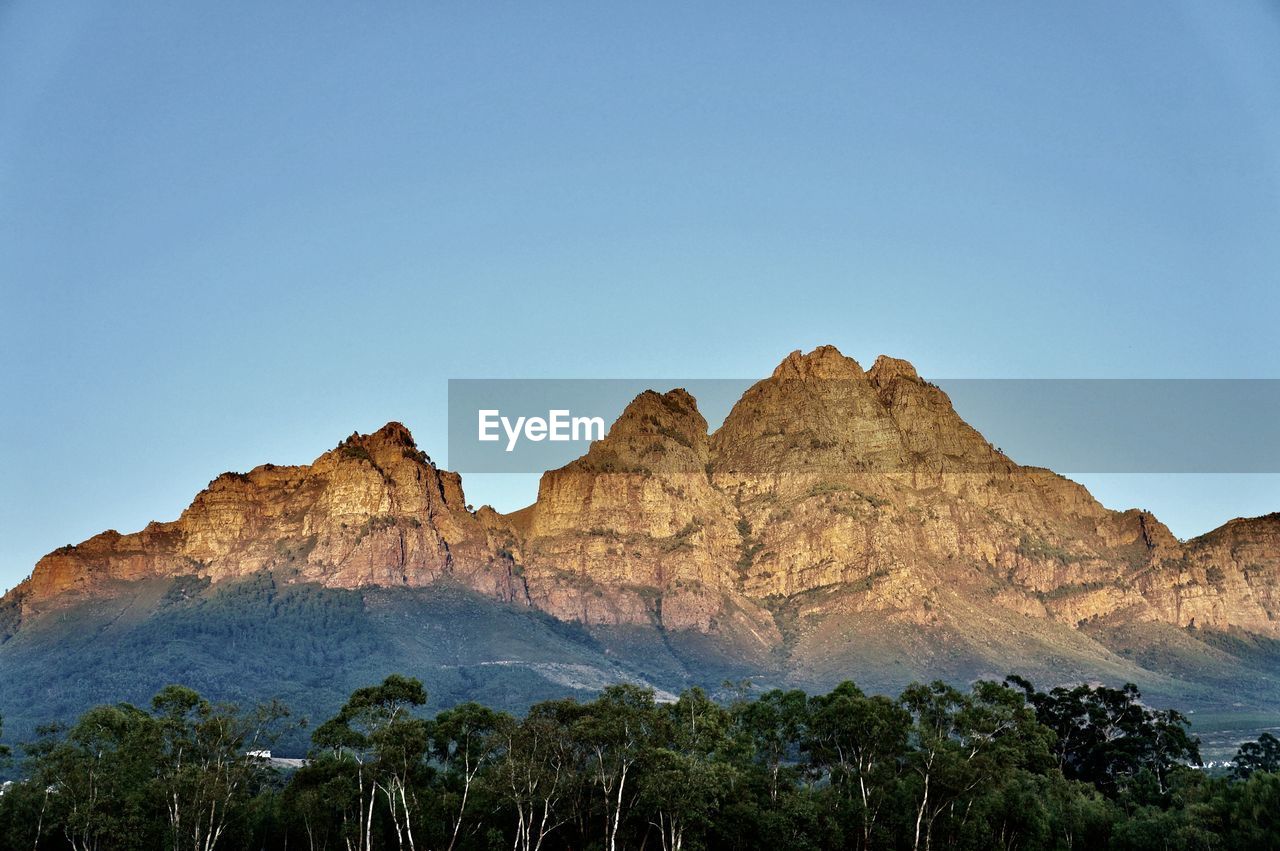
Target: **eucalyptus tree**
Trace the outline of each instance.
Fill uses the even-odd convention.
[[[467,702],[439,713],[434,724],[431,753],[445,773],[445,782],[457,785],[456,802],[450,809],[451,826],[449,831],[447,848],[451,851],[457,846],[477,779],[486,768],[499,757],[504,741],[501,732],[511,717],[474,702]]]
[[[1046,693],[1037,691],[1031,683],[1021,677],[1011,676],[1005,681],[1020,688],[1035,711],[1037,720],[1056,735],[1053,752],[1064,775],[1091,783],[1111,795],[1122,793],[1141,772],[1148,771],[1154,776],[1160,793],[1167,792],[1170,773],[1180,764],[1201,764],[1198,739],[1191,735],[1187,718],[1175,710],[1155,710],[1143,705],[1138,687],[1130,683],[1118,689],[1101,686],[1079,685],[1071,688],[1057,687]]]
[[[36,780],[30,779],[0,784],[0,849],[38,849],[43,846],[49,824],[51,791],[46,787],[42,787]],[[57,831],[57,824],[51,827]]]
[[[801,690],[784,691],[775,689],[764,693],[754,700],[741,699],[733,704],[731,711],[737,734],[745,739],[748,748],[767,777],[767,785],[770,802],[776,804],[782,791],[790,788],[798,778],[802,745],[807,734],[810,708],[807,695]]]
[[[810,698],[807,730],[804,745],[814,769],[829,776],[833,788],[845,802],[854,802],[858,820],[859,841],[862,848],[871,848],[874,829],[883,806],[898,781],[905,759],[912,717],[902,706],[886,696],[867,696],[852,682],[844,681],[828,694]]]
[[[244,713],[231,705],[214,705],[189,688],[171,684],[153,698],[152,705],[161,745],[156,766],[156,778],[165,802],[172,846],[177,851],[214,851],[225,834],[236,807],[244,803],[252,792],[254,783],[262,777],[265,767],[253,754],[265,749],[275,734],[278,724],[289,712],[276,701]]]
[[[566,721],[563,702],[549,702],[533,706],[524,719],[518,721],[510,716],[501,716],[496,733],[501,738],[500,757],[490,771],[499,798],[515,813],[513,848],[517,851],[540,851],[548,837],[569,820],[568,807],[561,804],[573,795],[578,784],[577,767],[571,733],[571,724]]]
[[[1256,771],[1275,773],[1280,771],[1280,741],[1273,734],[1263,732],[1256,741],[1242,743],[1233,759],[1232,775],[1237,778],[1246,779]]]
[[[307,851],[321,851],[339,843],[350,848],[350,839],[357,832],[349,829],[351,811],[358,806],[354,783],[343,762],[326,753],[308,762],[293,774],[283,792],[283,806],[290,828],[296,827],[305,839]]]
[[[313,744],[323,752],[323,757],[352,768],[355,776],[352,800],[341,801],[347,847],[357,851],[373,851],[375,808],[380,797],[385,805],[398,849],[417,849],[413,827],[420,805],[416,797],[415,782],[426,769],[426,758],[431,744],[431,724],[411,713],[426,703],[427,694],[420,680],[392,674],[379,685],[357,689],[335,716],[318,727],[312,735]],[[352,802],[355,810],[354,826],[351,818]]]
[[[45,790],[51,821],[60,826],[65,839],[74,851],[106,851],[110,849],[149,849],[160,843],[153,828],[160,823],[153,792],[155,767],[160,758],[160,734],[156,720],[135,705],[123,704],[112,706],[97,706],[84,713],[72,727],[50,726],[41,729],[39,740],[29,747],[34,784]]]
[[[929,685],[911,684],[898,699],[913,720],[908,763],[916,779],[912,849],[931,848],[935,824],[944,813],[952,815],[960,828],[967,822],[977,794],[1023,763],[1042,767],[1048,760],[1048,744],[1052,737],[1039,725],[1021,693],[1004,685],[983,681],[976,682],[968,695],[938,680]]]
[[[727,757],[733,743],[730,737],[731,717],[728,711],[709,699],[701,689],[693,688],[683,693],[677,701],[658,708],[655,735],[644,760],[640,781],[641,800],[650,816],[650,824],[658,830],[663,851],[681,851],[690,835],[705,835],[713,826],[722,801],[730,793],[735,777],[734,766]]]
[[[586,774],[600,796],[602,804],[603,844],[610,851],[616,851],[620,826],[629,814],[637,796],[636,769],[654,739],[658,719],[653,690],[629,684],[620,684],[607,687],[599,698],[586,705],[572,732],[586,755]]]

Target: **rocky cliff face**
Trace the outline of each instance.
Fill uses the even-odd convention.
[[[1280,512],[1260,517],[1232,520],[1223,526],[1190,542],[1174,557],[1173,553],[1160,561],[1157,568],[1143,572],[1138,581],[1142,592],[1155,605],[1157,619],[1177,624],[1205,627],[1231,626],[1266,635],[1276,635],[1279,630],[1276,617],[1280,612]]]
[[[298,579],[335,587],[423,585],[451,575],[498,596],[510,596],[512,587],[483,524],[467,510],[458,474],[440,470],[416,446],[406,427],[392,422],[373,434],[352,436],[308,466],[286,467],[266,464],[246,473],[224,473],[212,481],[175,522],[149,524],[142,532],[124,535],[110,530],[76,546],[62,548],[41,559],[30,578],[12,591],[29,608],[62,595],[101,593],[112,583],[191,574],[217,582],[269,568]]]
[[[758,597],[787,597],[821,588],[848,587],[856,610],[883,612],[918,622],[932,621],[941,588],[965,588],[970,598],[985,599],[1015,611],[1073,622],[1147,604],[1120,580],[1178,547],[1175,539],[1150,516],[1107,511],[1080,486],[1049,471],[1015,465],[958,417],[945,393],[923,380],[907,362],[881,356],[869,371],[826,346],[808,355],[791,354],[769,378],[750,389],[712,438],[714,482],[732,496],[743,517],[742,582],[748,594]]]
[[[594,443],[586,456],[567,466],[544,475],[524,533],[516,531],[533,603],[553,614],[592,623],[656,623],[670,629],[740,629],[776,643],[776,630],[768,613],[743,595],[736,567],[740,546],[735,509],[729,498],[712,484],[707,424],[689,393],[679,389],[663,394],[644,392],[629,405],[603,440]]]
[[[179,518],[126,536],[111,531],[46,556],[9,599],[28,611],[56,605],[66,595],[105,593],[110,583],[191,574],[217,582],[263,569],[333,587],[424,586],[445,580],[586,624],[636,624],[720,636],[770,649],[795,644],[802,625],[837,616],[866,623],[959,629],[985,610],[1073,629],[1086,622],[1166,623],[1181,627],[1233,627],[1280,636],[1280,515],[1233,522],[1183,546],[1149,513],[1108,511],[1077,484],[1046,470],[1016,465],[959,418],[944,392],[920,378],[909,362],[881,356],[868,371],[830,346],[788,356],[769,377],[750,388],[714,434],[685,391],[641,394],[582,459],[544,475],[536,504],[512,515],[467,510],[459,476],[435,467],[399,423],[350,438],[306,467],[262,467],[216,478]]]

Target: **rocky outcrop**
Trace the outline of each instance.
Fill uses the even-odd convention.
[[[650,625],[664,630],[711,634],[767,648],[782,646],[800,625],[831,616],[867,624],[949,625],[986,623],[973,613],[986,609],[1074,629],[1089,622],[1166,623],[1182,627],[1231,627],[1280,636],[1280,515],[1236,521],[1183,545],[1148,512],[1110,512],[1079,485],[1047,470],[1017,465],[959,417],[947,396],[905,361],[881,356],[868,371],[830,346],[793,353],[767,378],[750,388],[711,436],[694,399],[683,390],[642,393],[580,460],[543,475],[536,504],[514,514],[468,510],[459,475],[436,468],[399,423],[350,438],[306,467],[265,466],[216,478],[175,522],[152,524],[134,535],[109,532],[46,556],[8,601],[26,610],[53,605],[64,595],[106,593],[112,583],[192,574],[216,582],[262,570],[339,588],[425,586],[446,581],[591,625]]]
[[[30,578],[15,590],[29,606],[65,593],[95,594],[111,583],[190,574],[217,582],[266,569],[332,587],[426,585],[450,575],[502,597],[513,592],[484,525],[467,510],[459,475],[438,469],[417,447],[405,426],[392,422],[371,435],[353,435],[308,466],[260,466],[247,473],[224,473],[213,480],[175,522],[149,524],[142,532],[125,535],[109,531],[76,546],[62,548],[41,559]]]
[[[1161,560],[1159,568],[1141,576],[1142,593],[1158,608],[1158,619],[1185,626],[1210,627],[1227,625],[1262,634],[1276,635],[1280,629],[1280,512],[1259,517],[1236,519],[1204,535],[1189,541],[1176,558],[1171,557]]]
[[[644,392],[627,407],[603,440],[594,443],[586,456],[542,477],[537,501],[529,510],[527,531],[522,537],[522,560],[533,603],[557,616],[597,623],[653,622],[670,629],[710,630],[728,626],[726,618],[742,618],[744,628],[777,637],[770,616],[742,595],[735,568],[740,546],[734,507],[725,494],[711,484],[707,424],[690,394],[680,388],[663,394]],[[594,592],[604,587],[606,594],[582,593],[584,584]]]
[[[1043,469],[1021,467],[1000,453],[957,415],[945,393],[920,378],[909,362],[881,356],[868,372],[829,346],[806,355],[791,353],[770,378],[750,388],[711,440],[715,484],[735,499],[744,531],[742,578],[746,592],[755,597],[789,596],[831,586],[854,589],[860,609],[893,612],[916,621],[927,619],[935,589],[957,587],[1017,611],[1077,621],[1144,604],[1143,598],[1120,584],[1121,577],[1151,563],[1160,549],[1177,543],[1156,521],[1108,511],[1077,484]],[[1116,594],[1095,595],[1101,585],[1115,586]],[[1146,546],[1144,534],[1160,545]]]

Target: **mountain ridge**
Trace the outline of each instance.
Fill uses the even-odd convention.
[[[173,522],[153,522],[137,533],[106,532],[42,557],[29,578],[0,599],[0,648],[28,624],[135,583],[192,582],[213,588],[267,573],[282,582],[354,591],[457,587],[498,604],[547,615],[600,634],[654,635],[693,677],[701,659],[790,681],[819,682],[862,669],[886,678],[998,671],[1006,660],[1059,668],[1065,678],[1141,674],[1175,679],[1210,651],[1169,637],[1193,629],[1280,639],[1280,514],[1235,519],[1183,544],[1148,512],[1106,510],[1080,485],[1045,469],[1015,464],[962,419],[941,390],[920,377],[909,362],[881,355],[869,370],[828,346],[789,354],[769,376],[749,388],[714,433],[686,390],[644,391],[580,459],[543,475],[535,503],[519,511],[469,510],[459,475],[436,466],[400,422],[349,437],[308,465],[260,467],[216,477]],[[1166,671],[1138,667],[1116,644],[1119,635],[1152,658],[1149,647],[1183,647]]]
[[[1158,565],[1175,564],[1174,554],[1220,551],[1233,535],[1260,536],[1264,550],[1277,515],[1236,519],[1181,544],[1148,512],[1105,510],[1082,486],[1042,468],[1021,466],[1006,458],[955,413],[943,391],[920,379],[910,362],[881,355],[868,371],[829,345],[806,354],[791,352],[766,379],[749,388],[718,430],[710,434],[693,397],[683,390],[641,393],[581,459],[545,474],[535,503],[505,516],[488,507],[468,511],[460,475],[437,467],[417,446],[408,428],[394,421],[367,435],[353,434],[309,465],[261,465],[246,473],[224,473],[215,478],[173,522],[151,522],[140,532],[122,535],[113,529],[47,555],[8,596],[44,600],[92,583],[97,575],[123,579],[196,573],[215,582],[270,566],[301,565],[300,577],[336,587],[427,585],[446,574],[507,600],[526,594],[529,586],[511,571],[520,543],[537,542],[531,566],[547,565],[546,551],[558,535],[645,535],[685,554],[676,560],[651,552],[639,561],[617,547],[602,547],[615,563],[602,566],[587,543],[556,554],[554,573],[591,573],[592,579],[661,587],[668,582],[667,562],[717,562],[679,575],[718,586],[735,584],[724,569],[727,560],[742,568],[742,534],[725,532],[725,518],[740,526],[743,498],[779,497],[801,502],[851,492],[869,506],[911,490],[996,506],[1001,489],[1013,497],[1000,507],[1012,514],[1050,498],[1065,519],[1094,521],[1105,544],[1144,544],[1149,554],[1164,551]],[[797,565],[821,563],[830,556],[793,553],[783,583],[768,582],[760,569],[737,578],[755,596],[786,595],[848,580],[848,576],[796,581]],[[1013,560],[978,541],[967,549],[994,562],[1071,561],[1083,554],[1057,553],[1049,541],[1029,540]],[[747,509],[763,526],[787,523],[775,514]],[[824,533],[839,517],[816,520],[804,531]],[[1229,626],[1270,627],[1255,617]],[[1030,585],[1040,592],[1063,588],[1042,582]],[[991,477],[979,486],[970,478],[980,473]],[[854,515],[849,506],[836,506],[835,514]],[[1079,582],[1104,581],[1092,574]],[[776,564],[778,553],[762,553]]]

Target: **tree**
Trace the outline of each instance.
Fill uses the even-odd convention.
[[[1153,773],[1160,793],[1167,791],[1169,774],[1175,766],[1184,763],[1201,764],[1198,739],[1189,734],[1189,721],[1182,714],[1172,710],[1153,710],[1143,706],[1138,688],[1130,682],[1119,689],[1081,685],[1069,689],[1058,686],[1047,693],[1039,692],[1025,679],[1011,675],[1006,681],[1022,690],[1041,724],[1052,730],[1056,737],[1053,752],[1065,777],[1087,781],[1112,795],[1122,792],[1140,772],[1147,770]]]
[[[1248,779],[1254,772],[1264,772],[1275,773],[1280,772],[1280,740],[1270,733],[1264,733],[1255,741],[1242,744],[1233,759],[1232,776],[1241,779]]]
[[[976,791],[1023,763],[1040,767],[1048,760],[1048,733],[1036,722],[1034,714],[1018,691],[992,682],[978,681],[968,696],[937,680],[929,686],[913,684],[904,691],[899,702],[913,716],[912,743],[914,747],[909,762],[919,784],[916,794],[912,849],[931,848],[935,823],[945,811],[954,815],[962,827],[969,817]]]
[[[847,681],[824,695],[777,691],[722,707],[696,687],[661,705],[649,689],[614,685],[589,704],[567,699],[537,704],[521,720],[473,703],[456,706],[430,719],[418,715],[427,695],[418,680],[395,676],[356,692],[313,735],[312,759],[288,778],[246,754],[268,740],[282,716],[270,706],[247,713],[210,703],[188,688],[173,686],[160,691],[149,710],[125,704],[94,707],[69,727],[44,727],[18,771],[29,778],[0,786],[0,849],[223,851],[227,848],[300,848],[323,851],[510,848],[514,851],[550,851],[554,848],[812,851],[840,848],[1056,851],[1280,848],[1280,740],[1268,734],[1240,748],[1230,777],[1195,771],[1182,764],[1195,745],[1179,715],[1142,706],[1134,689],[1071,688],[1042,692],[981,681],[964,692],[939,682],[909,686],[897,700],[866,694]]]
[[[25,780],[0,785],[0,849],[39,849],[44,836],[51,795],[47,788],[42,788],[36,780]]]
[[[342,809],[348,840],[355,839],[357,851],[373,851],[374,808],[380,793],[387,806],[398,848],[417,849],[412,825],[419,806],[412,790],[413,780],[423,769],[431,738],[429,722],[410,714],[412,710],[426,704],[427,694],[419,680],[392,674],[379,685],[357,689],[336,715],[313,731],[313,742],[334,760],[354,766],[355,837],[350,836],[350,807]]]
[[[681,851],[689,835],[706,833],[712,825],[715,813],[733,781],[733,767],[725,757],[730,741],[728,735],[730,720],[728,712],[710,700],[700,688],[685,691],[676,702],[659,707],[654,739],[644,758],[639,794],[649,812],[651,825],[658,829],[664,851]]]
[[[290,825],[299,827],[309,851],[328,848],[330,843],[351,839],[351,831],[343,832],[350,823],[351,809],[359,807],[355,784],[345,762],[325,753],[307,763],[292,776],[283,794],[283,808]]]
[[[1238,847],[1251,849],[1280,848],[1280,774],[1265,772],[1254,772],[1244,781],[1233,784],[1236,788],[1228,820],[1238,834]]]
[[[73,851],[95,851],[103,849],[152,848],[160,843],[153,830],[159,821],[152,793],[155,764],[159,763],[160,737],[156,722],[145,711],[128,704],[92,707],[71,728],[43,727],[40,740],[31,747],[35,783],[46,791],[52,814]]]
[[[550,702],[533,706],[524,720],[518,722],[509,716],[501,716],[496,734],[502,739],[501,757],[493,770],[494,784],[503,800],[513,807],[516,818],[514,848],[518,851],[539,851],[549,834],[566,822],[566,817],[560,810],[561,799],[568,794],[575,781],[574,749],[570,737],[570,724],[566,722],[563,702]]]
[[[811,698],[805,748],[815,769],[828,775],[834,788],[847,801],[856,800],[862,848],[871,847],[873,829],[887,793],[896,783],[906,751],[911,715],[901,706],[885,696],[868,697],[851,682],[845,681],[828,694]]]
[[[226,831],[234,808],[246,802],[251,786],[264,770],[259,760],[249,754],[266,747],[278,722],[289,714],[280,703],[270,703],[243,715],[235,706],[211,704],[190,688],[170,684],[153,698],[152,705],[161,741],[160,755],[156,766],[159,785],[164,797],[173,849],[196,851],[214,851]]]
[[[481,772],[497,754],[503,740],[499,732],[509,717],[477,703],[468,702],[438,714],[434,727],[432,754],[447,772],[447,779],[455,781],[461,787],[455,812],[451,815],[453,824],[449,835],[448,850],[453,851],[458,841],[474,783]]]
[[[770,690],[754,701],[740,700],[733,705],[732,712],[736,728],[745,739],[768,778],[768,790],[770,801],[776,803],[782,788],[791,786],[799,761],[802,742],[806,734],[810,709],[807,695],[802,691]]]
[[[1069,851],[1104,847],[1118,814],[1116,806],[1094,786],[1077,780],[1067,780],[1057,769],[1043,773],[1047,780],[1041,798],[1047,802],[1051,833],[1060,840],[1061,846]]]
[[[588,755],[588,777],[601,796],[603,804],[603,840],[608,851],[616,851],[619,827],[628,814],[636,794],[633,772],[653,738],[656,716],[653,691],[630,684],[608,686],[597,700],[588,705],[576,725],[574,733]]]

